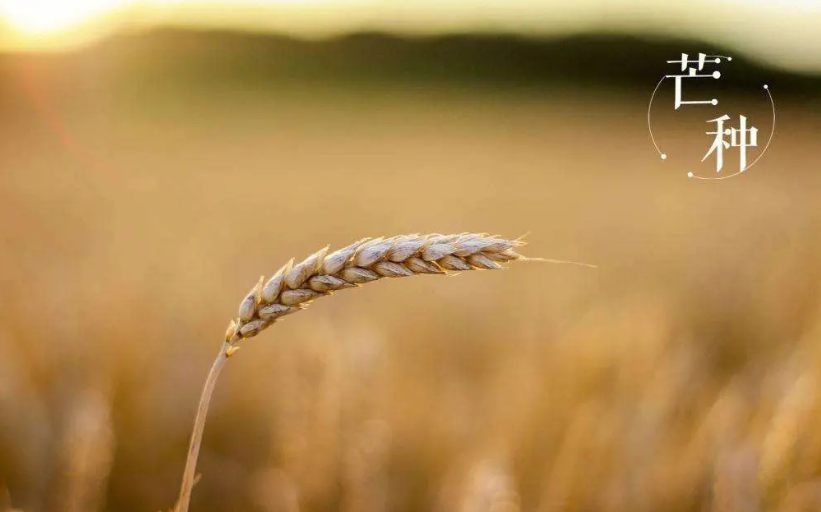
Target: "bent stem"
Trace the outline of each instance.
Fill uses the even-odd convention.
[[[220,372],[226,362],[236,349],[226,342],[222,347],[210,370],[201,395],[192,433],[180,493],[175,510],[177,512],[187,512],[195,479],[196,465],[208,410],[215,385]]]

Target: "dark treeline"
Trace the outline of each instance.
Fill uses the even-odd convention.
[[[148,82],[155,85],[178,81],[203,80],[213,84],[227,81],[292,83],[317,82],[341,85],[450,84],[464,86],[512,88],[559,84],[609,88],[645,90],[664,74],[676,71],[665,61],[679,58],[682,50],[694,55],[700,52],[733,55],[733,63],[721,64],[723,87],[756,92],[763,81],[772,83],[779,94],[788,93],[795,98],[814,97],[821,92],[821,76],[801,75],[763,66],[745,58],[730,48],[718,48],[699,41],[647,39],[618,35],[593,35],[546,39],[525,38],[509,35],[454,35],[419,38],[406,38],[377,33],[363,33],[317,41],[307,41],[280,36],[230,32],[208,32],[164,29],[115,37],[76,52],[61,54],[8,54],[0,56],[0,73],[20,64],[56,70],[67,80],[79,71],[103,73],[109,78]]]

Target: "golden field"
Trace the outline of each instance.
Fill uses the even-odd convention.
[[[0,506],[27,511],[154,511],[174,506],[200,387],[240,299],[261,274],[269,275],[292,256],[304,257],[327,243],[338,248],[362,237],[417,232],[485,231],[515,237],[528,232],[526,255],[595,263],[599,270],[543,263],[515,264],[507,271],[383,282],[326,298],[248,342],[223,372],[208,419],[192,506],[193,511],[535,511],[808,511],[821,509],[821,180],[818,170],[819,104],[778,98],[779,130],[768,153],[750,173],[722,183],[696,183],[655,155],[645,125],[647,90],[617,91],[556,86],[515,90],[434,85],[349,87],[210,84],[116,88],[76,74],[68,87],[59,74],[15,67],[4,75],[0,132]]]

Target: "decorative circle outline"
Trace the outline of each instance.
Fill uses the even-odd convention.
[[[688,178],[693,178],[706,181],[717,180],[722,180],[737,176],[750,169],[761,159],[768,149],[773,138],[776,126],[776,115],[774,101],[768,85],[764,83],[762,87],[766,93],[771,106],[772,114],[772,128],[764,148],[754,161],[743,169],[733,174],[719,177],[710,177],[698,176],[691,172],[687,173]],[[668,76],[663,76],[656,85],[652,92],[650,100],[648,104],[647,117],[648,132],[649,132],[652,144],[662,160],[667,160],[667,154],[662,152],[657,143],[653,134],[651,124],[651,111],[654,98],[659,88]],[[716,63],[722,58],[726,58],[729,62],[733,58],[729,56],[716,55],[707,57],[715,57]]]

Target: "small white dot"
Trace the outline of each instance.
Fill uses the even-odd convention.
[[[716,99],[712,99],[711,102],[711,104],[715,106],[716,105],[718,104],[718,100]]]
[[[689,177],[687,178],[692,178],[694,176],[693,172],[688,172],[687,176]]]
[[[766,84],[764,84],[763,87],[764,89],[768,89],[770,87]]]
[[[715,60],[714,58],[714,62],[718,64],[719,62],[720,64],[720,58],[716,58]]]
[[[667,155],[663,153],[660,155],[662,160],[666,160],[667,156]]]
[[[715,71],[712,73],[712,77],[715,79],[719,79],[721,75],[721,74],[719,71]]]
[[[729,57],[728,55],[727,59],[728,61],[732,61],[732,57]]]

